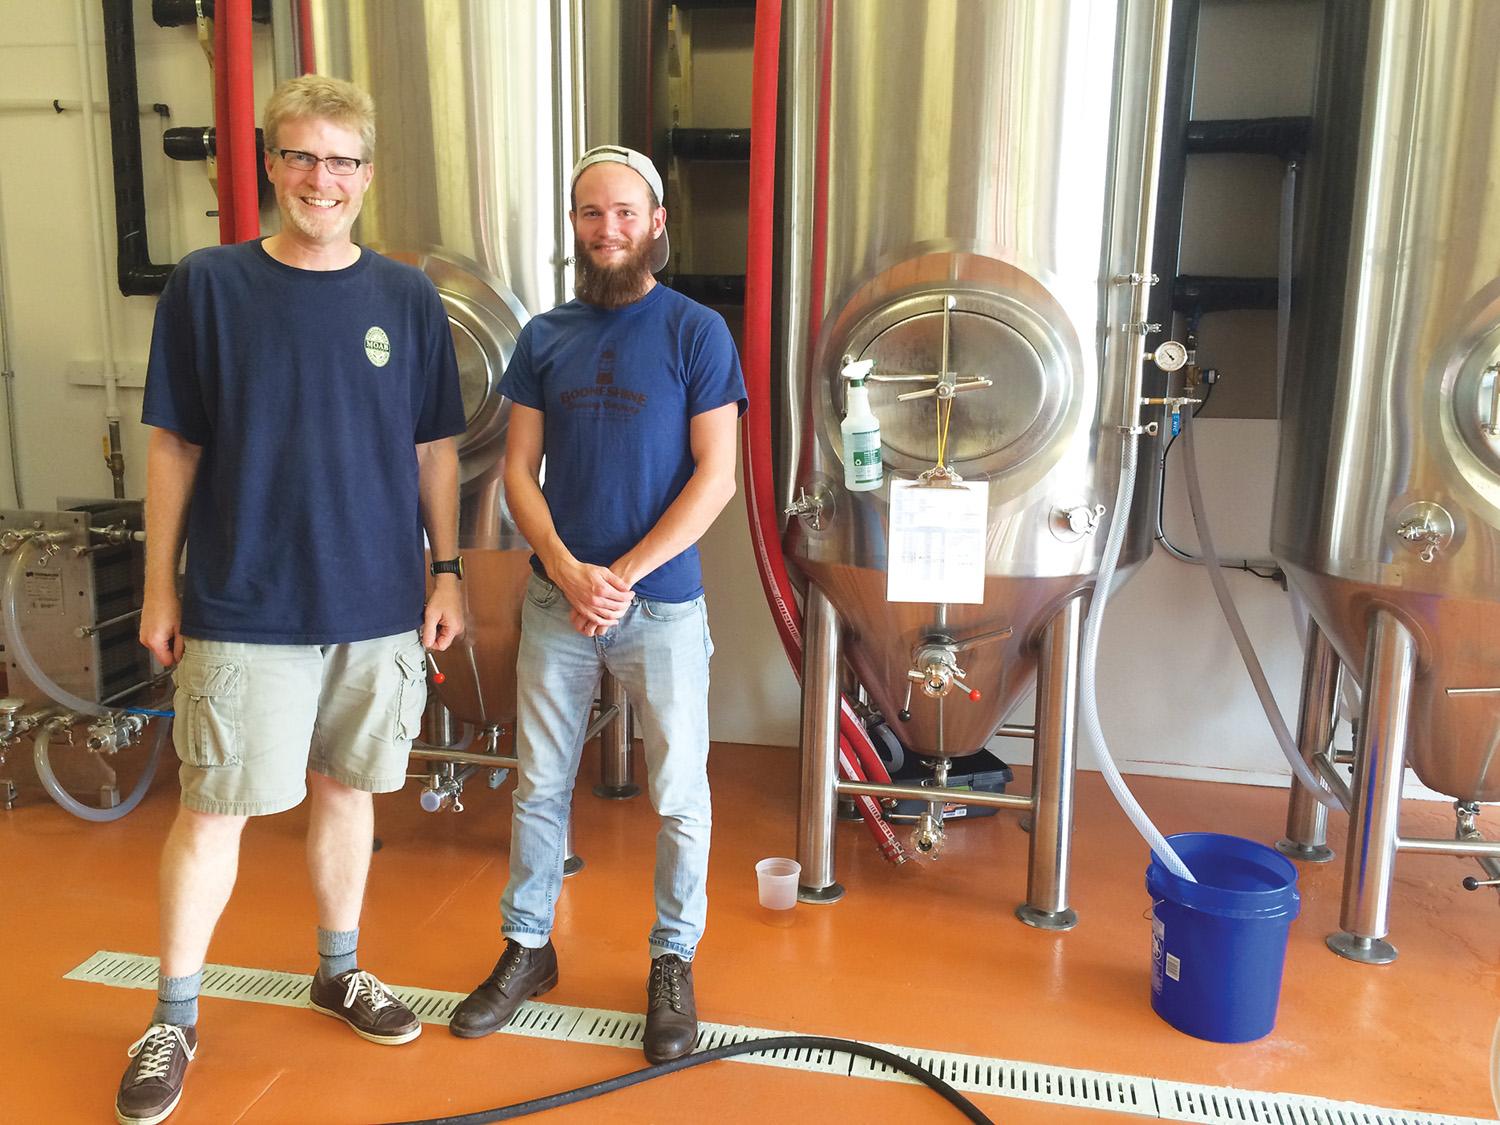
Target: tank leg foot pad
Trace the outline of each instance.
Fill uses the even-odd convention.
[[[1277,851],[1295,860],[1318,864],[1330,862],[1335,854],[1332,849],[1325,845],[1304,844],[1284,837],[1274,845]]]
[[[1015,916],[1022,922],[1031,927],[1044,930],[1059,931],[1072,930],[1077,924],[1078,918],[1076,912],[1070,908],[1055,912],[1042,910],[1029,904],[1022,904],[1015,909]]]
[[[1330,935],[1326,939],[1327,947],[1340,956],[1361,963],[1377,965],[1392,963],[1396,958],[1399,952],[1394,945],[1380,938],[1361,937],[1345,931],[1341,931]]]
[[[823,887],[815,888],[798,885],[798,901],[813,904],[831,904],[842,898],[845,893],[845,888],[840,884],[836,882]]]
[[[622,800],[636,797],[640,792],[640,787],[635,784],[629,784],[618,786],[611,786],[601,784],[593,787],[592,792],[598,797],[607,799]]]

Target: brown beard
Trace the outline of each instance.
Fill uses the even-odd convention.
[[[626,259],[615,266],[600,267],[594,263],[582,241],[575,238],[575,293],[578,299],[586,303],[603,308],[618,308],[640,299],[648,291],[652,274],[648,264],[654,242],[648,233],[631,248]]]

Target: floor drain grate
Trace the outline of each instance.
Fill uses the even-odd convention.
[[[1488,1119],[1388,1109],[1302,1095],[1247,1091],[880,1044],[883,1048],[924,1066],[963,1092],[1106,1110],[1205,1125],[1496,1125]],[[641,1014],[532,1002],[525,1003],[505,1033],[562,1041],[639,1049],[645,1032]],[[289,1006],[305,1006],[308,974],[207,964],[202,989],[203,996]],[[915,1081],[892,1067],[836,1050],[803,1048],[755,1052],[729,1061],[893,1081]],[[126,988],[155,989],[158,960],[135,954],[99,951],[65,975],[65,979]],[[420,988],[391,986],[424,1023],[445,1024],[463,995]],[[769,1029],[702,1023],[696,1047],[700,1049],[793,1033]]]

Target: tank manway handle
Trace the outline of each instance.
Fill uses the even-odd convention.
[[[1491,389],[1489,421],[1481,426],[1484,433],[1490,437],[1500,436],[1500,362],[1487,367],[1482,374],[1482,378],[1488,376],[1491,381]]]
[[[906,372],[890,374],[884,373],[870,373],[867,378],[872,382],[922,382],[935,384],[929,388],[897,394],[897,401],[903,402],[934,396],[941,400],[951,400],[957,392],[993,387],[993,380],[981,375],[962,376],[950,369],[952,314],[958,300],[953,294],[943,295],[941,309],[943,316],[942,347],[939,369],[937,373]]]

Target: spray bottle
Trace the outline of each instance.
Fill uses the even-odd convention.
[[[870,408],[865,380],[875,366],[872,360],[845,363],[840,376],[847,381],[846,413],[841,423],[845,486],[849,491],[864,491],[878,489],[883,482],[882,445],[878,418]]]

